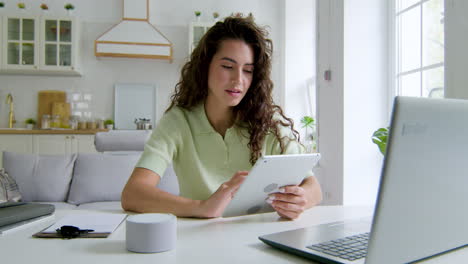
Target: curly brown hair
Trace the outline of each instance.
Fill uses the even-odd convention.
[[[180,81],[176,85],[174,93],[171,97],[171,104],[166,111],[170,110],[174,105],[190,110],[199,103],[204,102],[208,95],[208,78],[209,66],[222,41],[230,39],[242,40],[254,50],[254,67],[251,85],[245,96],[238,105],[233,108],[236,125],[245,127],[249,134],[250,163],[254,164],[261,155],[262,145],[266,135],[270,132],[274,134],[280,143],[281,152],[284,153],[285,139],[281,138],[279,125],[291,128],[294,140],[299,140],[299,133],[293,128],[293,120],[285,116],[280,106],[274,104],[272,96],[273,83],[270,77],[272,52],[273,48],[271,40],[267,38],[268,33],[264,28],[257,26],[251,15],[245,18],[239,15],[228,17],[222,22],[218,22],[207,31],[191,54],[190,59],[182,68]],[[282,118],[278,119],[273,118],[275,113],[280,114]]]

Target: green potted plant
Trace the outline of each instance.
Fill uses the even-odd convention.
[[[389,132],[389,128],[387,127],[383,128],[380,128],[375,131],[372,136],[372,142],[375,143],[378,147],[380,152],[385,156],[386,151],[387,143]]]
[[[301,120],[302,128],[306,128],[305,135],[305,140],[304,140],[307,152],[313,152],[315,149],[313,133],[315,126],[315,120],[313,117],[309,116],[304,116]]]
[[[32,118],[29,118],[25,120],[26,128],[29,129],[33,129],[36,124],[36,120]]]
[[[44,3],[43,2],[40,6],[41,9],[45,11],[49,9],[48,5]]]
[[[64,8],[69,11],[74,9],[74,6],[72,4],[68,3],[64,5]]]
[[[69,3],[68,3],[64,5],[64,8],[68,11],[66,12],[70,15],[72,15],[72,13],[74,9],[75,8],[73,4]]]
[[[194,13],[196,17],[196,21],[200,21],[201,11],[194,11]]]
[[[2,8],[6,5],[5,4],[4,2],[0,2],[0,8]]]
[[[21,9],[25,9],[26,8],[25,3],[21,2],[20,1],[17,5],[18,8]]]
[[[217,12],[213,12],[213,17],[215,22],[217,22],[219,18],[219,13]]]
[[[104,125],[105,125],[107,129],[112,130],[114,127],[114,121],[112,119],[108,119],[104,121]]]

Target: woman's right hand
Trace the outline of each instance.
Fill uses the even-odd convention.
[[[230,180],[221,184],[217,191],[210,196],[207,200],[200,201],[195,213],[195,217],[205,218],[209,218],[220,217],[238,189],[247,176],[249,171],[239,171],[234,174]]]

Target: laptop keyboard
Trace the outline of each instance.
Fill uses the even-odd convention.
[[[357,260],[365,257],[367,250],[369,236],[369,232],[360,234],[320,243],[307,246],[307,248],[327,254],[332,256],[337,257],[351,261]]]

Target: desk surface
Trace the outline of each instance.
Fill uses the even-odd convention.
[[[55,221],[53,217],[48,219],[8,233],[0,236],[0,254],[2,263],[65,263],[69,264],[80,263],[139,263],[250,263],[254,262],[259,263],[312,263],[307,260],[272,248],[258,240],[258,236],[271,233],[300,228],[307,226],[348,219],[370,216],[373,208],[364,207],[319,206],[306,211],[299,220],[287,221],[280,219],[276,213],[272,213],[229,218],[222,218],[203,220],[182,218],[178,218],[178,237],[176,249],[168,252],[149,254],[140,254],[127,251],[125,247],[125,223],[121,224],[117,230],[107,238],[81,239],[64,240],[60,239],[44,239],[32,238],[31,235],[50,225]],[[426,261],[423,263],[466,263],[468,259],[468,248],[464,248]],[[57,210],[55,214],[55,220],[71,213],[88,213],[92,211],[76,210]],[[122,211],[105,211],[111,213],[122,213]]]

